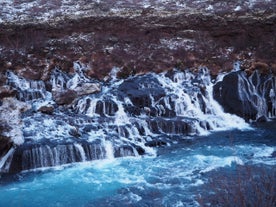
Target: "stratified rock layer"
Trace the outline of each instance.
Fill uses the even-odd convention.
[[[78,60],[87,65],[86,73],[90,76],[100,78],[106,77],[114,66],[121,69],[119,76],[124,78],[132,74],[143,73],[150,71],[158,72],[175,68],[196,68],[200,65],[206,65],[214,75],[221,71],[229,71],[235,61],[242,61],[244,69],[253,68],[256,61],[264,63],[275,72],[276,68],[275,56],[276,52],[275,45],[275,35],[276,5],[274,1],[225,1],[173,1],[175,2],[153,0],[149,1],[117,1],[105,0],[92,2],[84,0],[80,1],[50,1],[30,1],[18,2],[13,5],[7,1],[1,3],[3,12],[0,12],[0,70],[10,69],[29,79],[47,79],[49,73],[53,68],[57,67],[65,71],[71,71],[74,61]]]

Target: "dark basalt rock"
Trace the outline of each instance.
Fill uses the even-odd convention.
[[[242,81],[239,74],[244,72],[234,72],[229,74],[224,77],[222,82],[218,83],[214,86],[214,97],[223,107],[226,112],[239,115],[247,119],[255,119],[258,112],[258,110],[251,102],[246,95],[246,92],[242,90],[244,89],[240,87],[240,82]]]
[[[80,142],[78,143],[61,143],[63,144],[55,143],[35,143],[29,144],[27,143],[20,146],[15,150],[9,171],[9,173],[16,173],[25,170],[35,169],[38,168],[56,166],[71,163],[78,162],[96,160],[101,159],[105,159],[107,155],[106,149],[104,147],[100,142],[89,143],[87,142]],[[144,149],[139,146],[122,145],[114,148],[114,157],[135,156],[134,150],[136,150],[140,156],[145,153]],[[83,148],[83,152],[79,151],[78,145]],[[0,142],[1,145],[1,139]]]
[[[15,97],[17,93],[16,90],[13,89],[9,87],[2,86],[1,88],[0,86],[0,99],[2,99],[8,97]]]
[[[8,138],[0,135],[0,158],[2,158],[2,156],[3,156],[11,149],[13,145],[12,141]],[[0,129],[1,130],[1,127]],[[0,132],[1,134],[1,131]]]
[[[166,145],[166,142],[165,142],[161,140],[152,140],[154,141],[150,141],[145,144],[146,146],[153,147],[158,147]]]
[[[118,89],[122,98],[127,96],[128,97],[129,97],[133,104],[138,107],[151,107],[152,105],[152,101],[150,96],[152,96],[154,102],[165,96],[166,94],[163,88],[159,82],[153,75],[150,74],[142,76],[138,76],[131,78],[128,79],[123,82]]]
[[[271,155],[272,158],[276,158],[276,151],[274,151]]]
[[[262,74],[256,71],[248,77],[244,71],[238,71],[227,74],[222,81],[218,82],[214,87],[213,93],[214,97],[223,107],[226,112],[238,115],[248,120],[255,120],[261,122],[266,121],[270,114],[275,115],[274,109],[275,101],[275,97],[272,95],[276,93],[275,83],[275,78],[270,74]]]
[[[96,105],[96,110],[95,112],[100,115],[102,116],[106,115],[110,116],[114,116],[115,114],[118,110],[118,106],[117,105],[114,101],[110,100],[104,100],[102,101],[98,101]]]
[[[118,91],[119,95],[123,101],[125,97],[128,97],[131,101],[133,105],[128,107],[126,103],[126,110],[131,114],[136,115],[145,114],[155,116],[157,116],[157,110],[154,106],[156,101],[158,101],[166,95],[164,89],[157,79],[153,76],[153,75],[149,74],[148,75],[140,76],[133,77],[126,80],[119,86]]]
[[[43,113],[48,114],[50,115],[54,113],[54,106],[49,104],[49,105],[42,106],[37,110]]]

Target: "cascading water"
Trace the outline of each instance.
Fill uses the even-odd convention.
[[[242,113],[238,114],[243,115],[247,106],[256,109],[255,118],[264,115],[271,118],[275,117],[275,78],[257,73],[247,76],[237,69],[231,73],[219,77],[218,81],[212,80],[206,68],[201,68],[196,74],[188,70],[183,71],[175,70],[159,74],[152,73],[130,77],[124,80],[115,79],[115,73],[109,81],[101,83],[90,79],[84,75],[82,65],[75,63],[75,74],[67,74],[55,68],[47,81],[30,81],[19,77],[11,72],[7,72],[7,84],[17,91],[17,115],[20,114],[20,104],[29,105],[28,109],[15,123],[22,123],[14,134],[22,135],[22,139],[10,148],[0,161],[1,174],[0,185],[0,206],[39,206],[46,201],[49,206],[145,206],[199,206],[200,201],[207,205],[216,203],[217,197],[222,198],[219,193],[222,188],[235,193],[244,188],[244,194],[251,199],[255,193],[252,189],[262,189],[263,193],[275,194],[275,188],[266,188],[260,175],[270,176],[275,179],[275,122],[267,123],[256,123],[256,130],[243,130],[250,127],[241,117],[223,112],[237,99],[241,101],[236,105]],[[211,184],[220,178],[221,174],[225,175],[223,181],[231,184],[226,188],[219,183]],[[237,181],[245,181],[241,189],[235,189]],[[241,169],[242,174],[237,176],[236,169]],[[251,175],[244,174],[248,168]],[[269,178],[269,183],[274,183],[273,179]],[[141,155],[150,155],[141,159]],[[218,185],[218,191],[213,187]],[[10,106],[6,103],[1,106]],[[265,169],[265,173],[259,172]]]
[[[201,68],[197,74],[187,71],[180,71],[176,70],[160,74],[148,74],[130,77],[124,81],[113,78],[108,82],[102,83],[102,86],[85,76],[83,72],[84,67],[78,63],[74,63],[75,74],[67,74],[56,69],[52,73],[48,81],[29,81],[19,77],[10,71],[7,75],[9,85],[17,90],[17,98],[32,105],[32,109],[27,111],[22,118],[23,122],[23,132],[25,143],[14,150],[12,157],[9,171],[13,172],[66,164],[74,162],[80,162],[98,159],[110,159],[123,156],[135,156],[145,154],[155,155],[152,147],[174,143],[179,139],[185,139],[185,135],[206,134],[210,130],[214,130],[230,128],[244,128],[249,126],[242,119],[234,115],[226,114],[213,98],[212,82],[207,68]],[[50,105],[54,109],[49,113],[45,113],[39,109],[46,105]],[[97,91],[101,87],[101,92]]]
[[[272,74],[264,74],[257,70],[253,72],[249,77],[244,71],[238,70],[239,71],[234,71],[224,76],[224,78],[220,81],[218,81],[214,87],[214,96],[217,101],[222,105],[225,111],[230,113],[239,115],[247,120],[266,120],[269,118],[276,118],[275,109],[276,100],[275,97],[276,92],[275,81],[275,76]]]

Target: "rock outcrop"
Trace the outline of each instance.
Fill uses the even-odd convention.
[[[18,101],[17,99],[13,98],[9,97],[11,98],[6,98],[2,99],[2,102],[0,110],[0,118],[1,122],[2,134],[3,136],[10,137],[11,141],[16,145],[20,145],[25,142],[24,141],[23,135],[21,127],[22,127],[21,114],[23,112],[31,108],[30,107],[29,105],[23,102]]]
[[[23,134],[22,127],[21,113],[29,109],[29,105],[25,103],[21,102],[16,99],[12,97],[7,97],[9,98],[4,98],[1,100],[0,111],[0,172],[4,172],[9,170],[9,164],[7,164],[7,161],[11,159],[13,152],[15,147],[23,144],[24,142],[24,138]]]
[[[214,87],[214,97],[223,107],[225,111],[229,113],[236,114],[248,120],[266,121],[270,117],[276,117],[276,80],[274,76],[270,73],[264,73],[256,69],[250,76],[243,71],[232,72],[226,75],[225,76],[222,81],[218,82]]]

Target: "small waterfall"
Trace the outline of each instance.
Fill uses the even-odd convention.
[[[13,154],[15,150],[16,149],[12,148],[6,153],[6,155],[1,158],[0,161],[0,170],[1,168],[0,172],[8,172],[10,167],[10,159],[12,159]]]
[[[30,101],[35,100],[33,101],[42,100],[49,100],[51,99],[51,95],[50,93],[46,91],[45,83],[44,82],[40,80],[40,81],[27,80],[16,75],[13,72],[9,71],[8,73],[7,71],[7,85],[11,86],[12,88],[16,89],[17,93],[17,98],[21,101]]]
[[[112,160],[113,158],[114,160],[114,150],[111,142],[109,141],[104,141],[104,145],[106,153],[106,159]]]
[[[15,149],[10,165],[10,172],[15,172],[26,170],[62,165],[75,162],[89,161],[99,159],[112,159],[123,156],[136,156],[145,154],[152,155],[156,154],[154,147],[162,146],[173,143],[176,137],[183,138],[188,135],[205,134],[212,130],[231,128],[242,128],[248,126],[242,119],[234,115],[226,114],[213,97],[213,85],[207,68],[202,68],[196,73],[187,70],[183,71],[175,70],[160,74],[152,73],[130,77],[124,80],[117,80],[113,77],[110,81],[102,84],[102,91],[98,93],[82,93],[78,96],[68,105],[57,105],[50,92],[74,90],[84,83],[94,83],[84,75],[85,67],[78,63],[74,63],[75,74],[67,74],[57,69],[53,70],[48,82],[33,82],[18,77],[14,74],[10,74],[9,85],[21,92],[30,88],[41,90],[44,95],[44,100],[53,103],[55,110],[51,115],[35,111],[29,111],[23,115],[23,131],[25,143]],[[275,81],[274,88],[267,96],[275,99]],[[271,105],[271,115],[275,114],[275,101]],[[29,99],[29,103],[35,103],[38,99]],[[257,90],[267,90],[263,87]],[[251,82],[256,81],[253,77]],[[265,85],[269,88],[269,84]]]
[[[86,157],[85,152],[82,146],[83,145],[81,145],[77,143],[74,144],[74,145],[76,149],[77,149],[80,154],[81,157],[81,161],[86,161]]]
[[[276,80],[275,78],[273,83],[272,81],[273,86],[270,90],[269,97],[271,101],[271,110],[269,112],[269,118],[272,118],[276,117]]]

